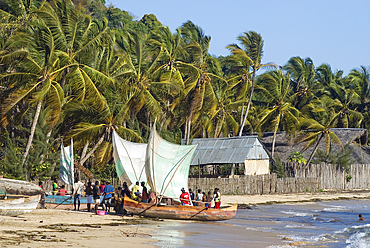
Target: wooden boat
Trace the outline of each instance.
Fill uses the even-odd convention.
[[[13,216],[17,216],[26,213],[31,212],[37,208],[41,195],[35,195],[37,196],[26,197],[22,197],[13,199],[9,199],[0,201],[0,215]]]
[[[44,192],[42,188],[41,188],[37,185],[26,181],[10,179],[2,178],[0,178],[0,187],[4,189],[7,193],[8,194],[21,195],[25,195],[30,196],[43,194]]]
[[[73,206],[74,200],[74,199],[72,195],[60,196],[62,195],[48,195],[46,196],[45,197],[45,206],[46,208],[67,209],[74,209],[74,204]],[[80,204],[80,210],[85,209],[87,209],[87,197],[81,197]],[[94,204],[95,203],[92,203],[92,207]],[[102,195],[101,197],[101,202],[102,200]]]
[[[175,205],[171,206],[163,205],[155,205],[144,203],[139,203],[125,196],[124,201],[124,206],[125,210],[133,214],[138,215],[149,217],[154,217],[166,219],[194,220],[205,221],[216,221],[227,220],[235,217],[237,209],[237,204],[230,207],[219,209],[208,208],[197,206],[189,206]]]

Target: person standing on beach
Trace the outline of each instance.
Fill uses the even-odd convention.
[[[147,189],[145,185],[145,182],[143,182],[141,183],[142,189],[142,195],[141,193],[142,197],[142,202],[144,203],[148,203],[148,193]]]
[[[202,192],[201,194],[201,189],[198,189],[198,192],[196,196],[196,204],[194,205],[198,206],[202,206],[203,196]]]
[[[215,207],[213,208],[217,209],[220,209],[221,201],[221,196],[218,188],[215,188],[214,193],[214,194],[213,198],[215,203]]]
[[[105,183],[104,179],[99,187],[101,195],[102,194],[104,193]]]
[[[93,202],[93,189],[92,184],[91,182],[87,182],[89,183],[85,186],[85,190],[87,198],[87,211],[90,212],[91,210],[91,205]]]
[[[195,199],[195,195],[191,188],[189,188],[189,193],[191,201],[194,201]]]
[[[114,189],[112,185],[111,186],[109,181],[106,181],[105,184],[106,184],[104,188],[103,197],[104,195],[103,201],[107,212],[109,209],[108,207],[111,205],[112,195],[114,193]]]
[[[208,191],[208,193],[206,197],[206,202],[205,207],[207,208],[211,208],[211,203],[213,199],[211,191]]]
[[[100,193],[101,195],[99,187],[99,181],[96,181],[94,186],[93,187],[93,196],[95,207],[94,206],[95,214],[97,214],[98,207],[100,203]]]
[[[78,207],[77,209],[79,212],[80,208],[80,202],[83,191],[83,188],[84,184],[80,181],[77,179],[76,179],[74,184],[73,187],[74,203],[74,210],[76,210],[76,201],[78,201]]]
[[[185,192],[185,189],[183,188],[181,189],[182,193],[180,196],[180,200],[182,204],[182,205],[187,206],[189,205],[190,196],[188,192]]]

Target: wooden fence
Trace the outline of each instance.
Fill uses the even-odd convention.
[[[287,193],[292,193],[315,192],[321,189],[343,190],[356,189],[366,189],[370,188],[370,164],[361,164],[351,165],[351,169],[349,173],[335,165],[325,164],[311,165],[305,168],[303,164],[293,163],[286,163],[285,166],[287,177],[283,178],[277,178],[276,174],[256,175],[242,175],[238,177],[228,178],[189,178],[189,188],[194,190],[199,189],[205,192],[212,191],[216,186],[224,194],[264,194]]]

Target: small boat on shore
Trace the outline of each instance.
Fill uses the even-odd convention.
[[[73,206],[74,200],[73,195],[68,195],[64,196],[58,195],[48,195],[46,196],[45,197],[45,207],[51,209],[55,209],[53,208],[60,209],[74,209],[74,204]],[[81,197],[80,204],[80,209],[87,209],[87,197]],[[102,202],[102,195],[101,197],[100,196]]]
[[[148,217],[168,219],[192,220],[205,221],[216,221],[227,220],[235,217],[237,209],[237,204],[226,208],[219,209],[207,208],[199,206],[165,205],[156,205],[144,203],[140,203],[129,198],[125,196],[124,201],[124,209],[129,212],[133,214]]]
[[[37,185],[30,182],[19,180],[10,179],[4,178],[0,178],[0,187],[4,189],[6,189],[5,190],[7,194],[18,195],[28,195],[26,196],[40,195],[44,193],[44,190]]]
[[[17,216],[22,214],[31,212],[36,209],[40,200],[41,195],[34,195],[36,196],[25,197],[27,196],[11,199],[13,198],[9,198],[5,200],[1,200],[0,203],[0,215],[11,216]]]

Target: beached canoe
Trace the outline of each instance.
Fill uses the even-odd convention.
[[[1,200],[0,203],[0,215],[13,216],[17,216],[26,213],[31,212],[37,208],[41,195],[35,195],[37,196],[26,197],[22,197],[14,199],[9,198],[6,200]]]
[[[0,188],[5,189],[5,190],[7,194],[20,195],[25,195],[30,196],[43,194],[44,190],[37,185],[26,181],[10,179],[2,178],[0,178]]]
[[[237,209],[237,204],[230,207],[220,209],[208,208],[197,206],[190,206],[174,205],[170,206],[166,205],[155,205],[144,203],[139,203],[125,196],[124,201],[124,206],[125,210],[133,214],[138,215],[149,217],[157,218],[170,219],[193,220],[208,221],[218,221],[230,219],[235,217]]]
[[[45,207],[51,209],[49,208],[66,209],[74,209],[74,204],[73,206],[74,200],[74,199],[72,195],[61,196],[59,195],[49,195],[45,196]],[[87,209],[87,197],[81,197],[80,204],[80,209]],[[101,203],[102,201],[102,195],[101,198]]]

